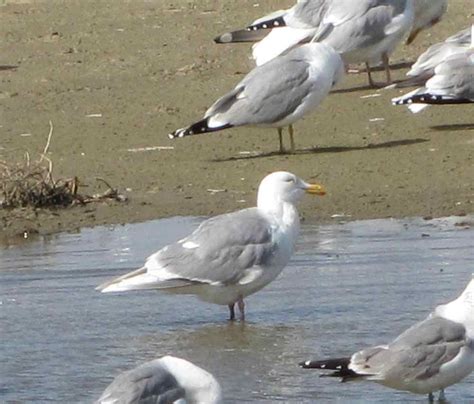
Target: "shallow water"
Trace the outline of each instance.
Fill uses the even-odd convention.
[[[227,323],[227,308],[200,302],[192,297],[169,296],[152,292],[102,295],[93,288],[105,280],[140,266],[146,256],[165,244],[185,235],[199,223],[200,218],[175,218],[133,225],[87,229],[77,234],[63,234],[15,246],[0,248],[0,334],[0,402],[92,402],[117,373],[159,356],[170,354],[186,358],[214,373],[222,385],[227,402],[313,402],[388,402],[427,401],[425,397],[395,391],[370,383],[339,383],[334,379],[317,377],[316,371],[298,369],[297,362],[309,358],[344,355],[363,347],[388,341],[416,321],[422,319],[435,305],[453,299],[464,288],[474,271],[474,228],[459,222],[473,222],[473,218],[451,218],[427,221],[421,219],[364,221],[322,226],[303,226],[297,253],[279,278],[265,289],[247,299],[248,322]],[[447,396],[450,402],[474,402],[474,374],[461,383],[448,389]]]

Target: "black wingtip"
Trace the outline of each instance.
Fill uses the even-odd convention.
[[[282,15],[279,17],[259,22],[257,24],[253,24],[247,27],[247,30],[251,31],[255,31],[265,29],[272,29],[274,28],[286,26],[286,23]]]
[[[425,93],[423,94],[417,94],[412,96],[408,98],[397,101],[396,105],[411,104],[415,103],[419,104],[442,105],[464,104],[469,103],[474,103],[474,99],[458,98],[450,96],[436,95]]]
[[[233,127],[229,124],[228,124],[217,127],[209,127],[209,118],[204,118],[204,119],[193,124],[185,128],[178,129],[173,132],[168,134],[169,139],[181,138],[183,137],[213,132]]]
[[[348,367],[350,362],[350,358],[345,357],[343,358],[339,358],[323,360],[310,360],[304,361],[299,363],[300,366],[307,369],[315,369],[332,370],[341,371],[349,368]]]
[[[324,360],[314,360],[316,361],[309,360],[299,363],[300,366],[305,369],[312,369],[329,370],[334,372],[322,376],[325,377],[338,377],[345,381],[351,380],[360,377],[356,373],[349,368],[350,358],[345,357],[343,358],[339,358]]]

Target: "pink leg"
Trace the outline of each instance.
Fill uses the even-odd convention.
[[[384,53],[382,56],[383,65],[384,65],[386,73],[386,84],[391,84],[392,82],[390,68],[389,61],[389,57],[388,55]]]
[[[235,303],[233,303],[228,305],[230,314],[229,321],[234,321],[235,319],[235,312],[234,307]]]
[[[366,69],[368,77],[369,82],[369,86],[373,88],[376,87],[377,87],[374,81],[373,81],[370,67],[368,63],[366,63]]]
[[[240,313],[240,317],[241,321],[245,321],[245,304],[242,297],[240,297],[237,302]]]

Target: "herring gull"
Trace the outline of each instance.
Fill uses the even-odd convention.
[[[340,377],[342,381],[365,380],[373,381],[394,389],[412,392],[418,394],[429,394],[431,402],[433,398],[433,392],[440,391],[440,400],[444,399],[444,388],[459,382],[470,374],[474,369],[474,277],[459,297],[452,302],[439,306],[424,320],[411,327],[387,345],[381,345],[361,350],[348,357],[316,361],[310,360],[299,363],[304,368],[311,368],[335,371],[327,376]]]
[[[184,402],[190,404],[219,404],[223,400],[220,385],[212,374],[186,360],[171,356],[164,357],[147,362],[133,369],[120,374],[113,381],[105,390],[95,404],[130,404],[171,403]]]
[[[150,256],[143,267],[97,287],[101,292],[117,292],[147,289],[156,289],[175,294],[192,294],[205,301],[222,305],[228,305],[230,313],[230,321],[235,319],[234,307],[236,302],[241,315],[241,320],[245,320],[244,301],[245,297],[256,292],[274,280],[288,263],[294,250],[300,224],[298,212],[295,206],[305,192],[323,196],[325,192],[321,185],[307,183],[293,174],[286,172],[274,172],[263,179],[258,189],[257,206],[214,217],[204,221],[192,234],[173,244],[167,246]]]
[[[282,136],[282,128],[288,125],[291,145],[291,152],[295,152],[295,147],[292,124],[306,114],[313,111],[324,99],[343,74],[343,64],[339,55],[330,47],[324,44],[311,43],[297,48],[280,57],[262,66],[255,67],[235,88],[215,102],[206,112],[203,119],[189,126],[179,129],[169,134],[170,138],[182,137],[217,131],[232,127],[247,126],[273,127],[278,129],[280,153],[285,153]]]

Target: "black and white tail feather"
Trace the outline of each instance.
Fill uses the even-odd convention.
[[[229,124],[221,125],[223,126],[211,127],[209,126],[209,122],[210,116],[187,127],[178,129],[168,135],[169,139],[181,138],[186,136],[190,136],[218,131],[233,127]]]
[[[359,378],[364,376],[358,374],[349,368],[349,365],[352,359],[348,357],[344,357],[342,358],[336,358],[324,360],[320,360],[312,361],[310,360],[298,363],[302,368],[307,369],[333,370],[334,372],[327,374],[322,375],[319,377],[337,377],[341,378],[341,382],[343,382]]]

